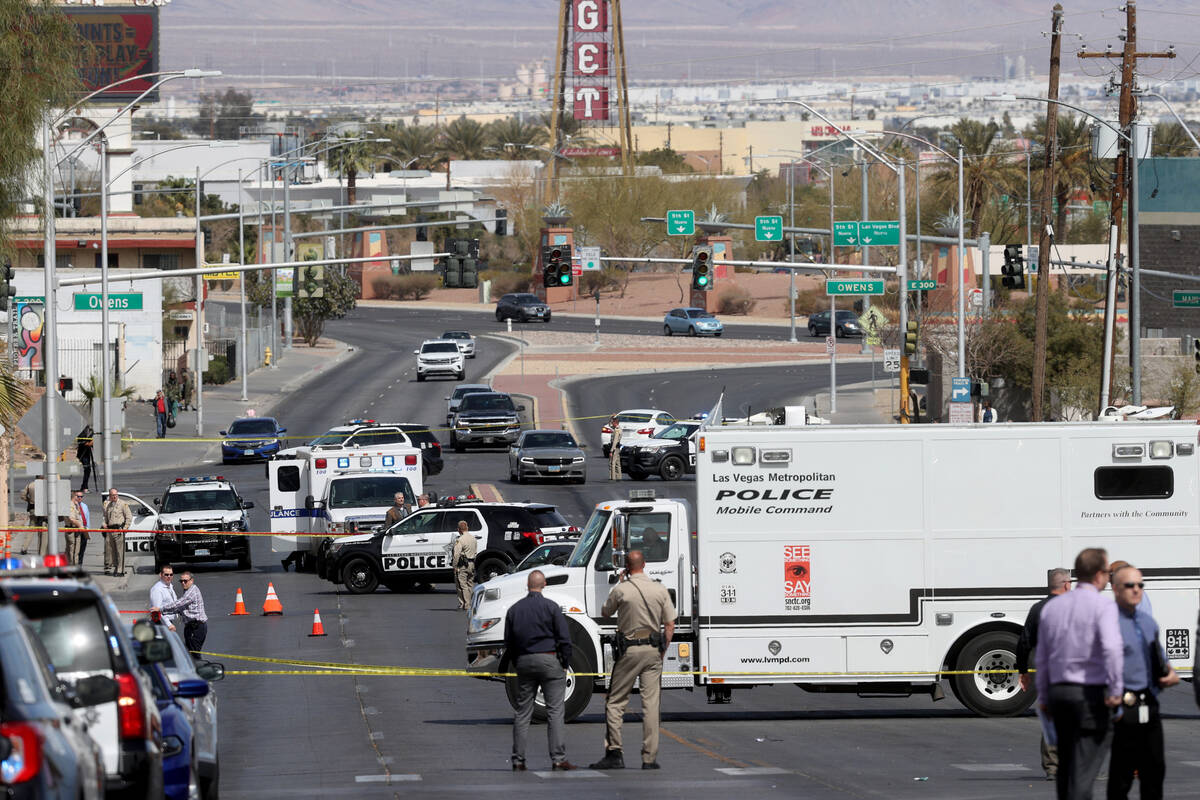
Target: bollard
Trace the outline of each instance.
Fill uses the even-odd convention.
[[[269,367],[271,364],[271,358],[272,354],[270,346],[264,348],[264,366]]]

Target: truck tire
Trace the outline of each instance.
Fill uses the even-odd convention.
[[[642,481],[647,479],[648,475],[644,470],[631,468],[627,473],[632,480]]]
[[[481,583],[485,582],[491,578],[496,576],[508,574],[509,564],[502,559],[494,556],[483,559],[477,566],[476,571],[476,582]]]
[[[677,456],[668,456],[663,458],[660,464],[659,471],[661,478],[665,481],[671,481],[680,479],[684,474],[685,470],[685,466],[682,459]]]
[[[977,635],[962,648],[954,665],[954,670],[971,671],[976,674],[952,675],[951,685],[955,695],[966,708],[982,716],[1015,716],[1024,712],[1036,700],[1035,692],[1022,692],[1016,672],[979,673],[980,669],[1015,670],[1018,635],[1014,632],[993,630]]]
[[[379,580],[371,563],[366,558],[354,558],[343,567],[341,575],[343,583],[350,594],[366,594],[373,593],[379,585]]]
[[[574,636],[572,642],[572,654],[567,670],[564,703],[564,722],[571,722],[583,713],[590,701],[594,690],[595,678],[592,674],[596,671],[590,655]],[[543,724],[546,720],[545,702],[540,690],[534,700],[533,720]],[[510,703],[515,710],[517,706],[517,682],[515,677],[505,678],[506,693]]]
[[[237,568],[242,571],[250,571],[252,568],[252,562],[251,557],[248,553],[247,555],[238,559]]]

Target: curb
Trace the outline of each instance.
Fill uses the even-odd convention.
[[[357,304],[365,308],[396,308],[459,311],[468,311],[488,314],[493,308],[477,303],[450,303],[440,304],[421,301],[361,301]],[[750,317],[743,318],[739,315],[729,315],[737,320],[737,324],[771,327],[790,327],[790,319],[771,317],[757,320]],[[605,315],[601,314],[602,325],[604,320],[648,322],[662,322],[662,314],[647,316],[619,315]],[[553,315],[580,319],[595,319],[595,312],[564,311],[552,309]],[[807,319],[808,315],[797,313],[797,329],[804,327],[799,324],[799,319]]]

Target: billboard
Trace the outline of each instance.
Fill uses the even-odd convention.
[[[95,7],[62,9],[74,24],[82,40],[82,48],[80,72],[86,91],[91,92],[124,79],[147,75],[158,71],[158,7],[135,8],[127,7],[104,10]],[[96,96],[95,101],[121,103],[133,100],[155,82],[155,77],[141,77]],[[158,100],[156,90],[145,98],[150,102]]]

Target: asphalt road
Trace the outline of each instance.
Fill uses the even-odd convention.
[[[976,719],[951,698],[935,703],[927,697],[869,699],[848,695],[812,695],[787,686],[735,692],[733,704],[708,706],[702,692],[664,692],[661,771],[537,773],[549,767],[542,727],[533,728],[528,755],[532,772],[514,775],[509,768],[511,712],[501,685],[472,678],[230,675],[216,687],[220,700],[221,789],[226,798],[356,797],[471,797],[495,792],[533,797],[651,796],[701,798],[775,795],[783,797],[1020,798],[1052,794],[1039,770],[1037,721],[1030,715],[1014,719]],[[210,618],[207,650],[215,653],[342,663],[462,668],[465,616],[456,611],[451,586],[439,585],[431,593],[348,595],[310,574],[283,573],[265,538],[254,541],[254,570],[241,573],[230,563],[195,568]],[[411,350],[425,335],[464,323],[454,316],[371,311],[329,324],[328,335],[355,344],[362,353],[285,400],[276,411],[291,431],[322,431],[330,425],[360,415],[437,423],[452,381],[415,383]],[[819,387],[824,373],[808,368],[749,368],[732,374],[674,373],[572,384],[570,396],[578,414],[605,413],[615,407],[661,406],[685,416],[709,406],[724,380],[731,408],[787,403]],[[445,494],[478,481],[494,482],[507,497],[554,501],[578,525],[595,501],[627,488],[606,483],[596,424],[580,430],[591,446],[589,481],[585,486],[508,485],[503,452],[446,453],[446,470],[429,484]],[[1187,686],[1165,695],[1169,797],[1200,797],[1200,768],[1189,737],[1197,717]],[[583,765],[603,755],[603,702],[599,694],[567,732],[568,758]],[[266,528],[265,471],[261,465],[199,465],[183,474],[225,474],[256,504],[251,524]],[[507,343],[483,338],[477,359],[468,363],[467,381],[476,381],[509,352]],[[132,473],[122,484],[149,500],[177,473]],[[153,567],[146,564],[117,603],[124,609],[144,608]],[[286,611],[280,618],[257,615],[271,580]],[[626,727],[628,761],[636,765],[640,715],[631,712]],[[290,666],[220,658],[229,670],[290,670]],[[243,588],[252,616],[229,617],[238,587]],[[328,637],[309,638],[313,609],[320,608]],[[849,576],[867,591],[879,575]],[[849,365],[838,373],[847,383],[862,379]]]

